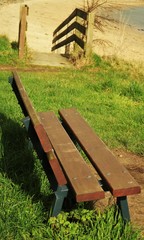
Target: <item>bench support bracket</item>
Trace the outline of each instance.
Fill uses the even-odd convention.
[[[66,185],[62,186],[58,186],[56,191],[55,192],[55,197],[53,203],[52,213],[51,216],[57,216],[61,211],[63,206],[64,200],[67,196],[68,194],[68,189]]]
[[[44,168],[50,182],[51,182],[51,186],[54,192],[54,198],[52,207],[51,212],[51,216],[57,216],[60,212],[62,210],[64,199],[67,197],[68,193],[68,189],[67,185],[65,185],[59,186],[56,181],[52,173],[51,171],[51,173],[46,170],[47,166],[47,162],[44,157],[45,156],[43,151],[38,140],[35,132],[30,119],[31,118],[27,117],[23,119],[23,122],[27,131],[28,132],[30,137],[29,142],[29,147],[31,148],[35,147],[36,150],[39,157],[42,161],[42,164]]]
[[[124,221],[130,221],[130,216],[128,204],[127,197],[125,196],[121,197],[118,197],[117,200],[117,204],[121,214]]]

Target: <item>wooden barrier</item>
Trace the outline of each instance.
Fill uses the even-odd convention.
[[[76,44],[82,49],[85,57],[89,57],[92,51],[92,43],[93,33],[94,17],[94,13],[88,13],[82,10],[76,8],[67,19],[66,19],[57,27],[53,33],[53,38],[52,45],[53,43],[52,51],[54,51],[64,46],[66,50],[65,53],[70,53],[70,43],[74,42],[74,45],[73,50],[77,49],[75,48]]]
[[[26,35],[27,25],[26,16],[28,15],[29,9],[27,5],[25,5],[21,7],[20,12],[20,17],[19,28],[18,41],[19,57],[21,60],[24,56],[24,51],[25,47]]]

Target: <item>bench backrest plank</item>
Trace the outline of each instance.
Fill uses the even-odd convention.
[[[18,72],[13,72],[13,77],[11,81],[11,84],[16,95],[19,103],[20,104],[25,116],[29,116],[39,140],[42,148],[45,153],[46,153],[47,157],[48,160],[53,172],[54,172],[56,179],[59,185],[64,185],[68,182],[67,181],[63,173],[59,163],[55,155],[50,141],[40,121],[39,117],[36,112],[32,105],[32,104],[27,94],[17,73]]]
[[[44,127],[48,135],[52,145],[58,158],[60,162],[64,172],[75,193],[77,202],[84,201],[88,201],[96,199],[104,198],[104,192],[100,186],[96,177],[96,176],[87,164],[83,159],[81,155],[75,146],[62,126],[60,122],[53,112],[42,112],[44,113],[39,113],[39,116]]]
[[[78,142],[87,155],[93,165],[98,172],[101,177],[105,179],[106,183],[108,183],[109,187],[109,189],[112,193],[116,197],[140,193],[140,187],[134,179],[129,173],[125,167],[121,165],[115,157],[106,146],[99,138],[87,123],[76,110],[77,109],[64,109],[59,111],[59,113],[61,117],[63,122],[70,130],[75,137]]]

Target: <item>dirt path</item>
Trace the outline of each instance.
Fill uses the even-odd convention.
[[[140,229],[142,233],[143,237],[144,235],[144,200],[143,202],[144,196],[144,157],[139,156],[135,154],[119,149],[113,149],[112,152],[117,158],[120,163],[125,166],[140,186],[141,190],[140,194],[128,196],[128,202],[130,214],[130,217],[131,221],[135,227]],[[100,209],[102,212],[107,207],[116,203],[116,199],[114,199],[110,193],[111,192],[106,192],[105,194],[105,198],[101,200],[95,201],[92,206],[96,209]]]

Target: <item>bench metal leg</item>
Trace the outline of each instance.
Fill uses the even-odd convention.
[[[124,197],[118,197],[117,200],[117,204],[121,214],[124,221],[130,221],[130,216],[129,209],[128,205],[127,196],[122,196]]]
[[[51,216],[57,216],[60,212],[63,206],[63,203],[66,196],[67,198],[68,192],[68,188],[66,185],[60,186],[58,186],[53,175],[51,171],[50,170],[52,169],[47,169],[48,165],[47,160],[45,163],[44,158],[44,154],[39,142],[35,133],[35,131],[34,131],[29,117],[26,117],[23,121],[24,124],[27,131],[28,131],[30,138],[32,141],[32,142],[30,141],[32,147],[34,143],[34,145],[38,155],[40,159],[43,159],[43,166],[49,180],[51,184],[51,186],[53,190],[55,195],[54,198],[52,209]]]
[[[64,200],[67,196],[68,194],[68,189],[66,185],[62,186],[58,186],[57,190],[55,192],[55,198],[53,203],[52,212],[51,216],[57,216],[60,212],[61,211],[63,206]]]
[[[29,138],[28,139],[28,148],[31,149],[35,149],[37,153],[39,158],[42,159],[44,154],[43,150],[39,142],[39,140],[36,134],[31,121],[28,115],[27,118],[26,116],[23,120],[23,123],[25,127],[26,131],[27,130]]]

